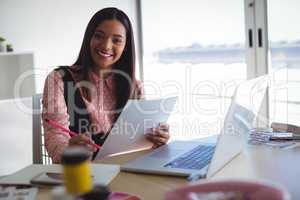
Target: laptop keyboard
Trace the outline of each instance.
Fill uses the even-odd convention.
[[[208,146],[200,145],[195,148],[185,153],[179,157],[164,165],[164,167],[174,168],[189,169],[201,169],[209,164],[212,158],[214,152],[215,146]]]

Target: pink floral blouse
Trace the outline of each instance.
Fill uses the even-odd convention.
[[[52,127],[52,126],[45,122],[45,119],[50,119],[64,126],[65,128],[69,129],[70,122],[64,97],[64,84],[61,75],[58,71],[52,71],[47,77],[45,82],[42,102],[43,106],[42,117],[45,136],[45,145],[48,153],[54,163],[59,163],[61,158],[62,153],[69,143],[70,136],[64,133],[60,130]],[[94,132],[109,132],[115,120],[115,115],[110,111],[114,110],[116,105],[115,86],[113,79],[113,75],[110,75],[104,79],[101,79],[95,72],[90,72],[89,77],[93,86],[91,94],[91,102],[83,98],[87,110],[90,115],[91,124]],[[143,88],[141,82],[137,81],[139,98],[143,98],[144,94]],[[71,73],[75,82],[79,79],[75,74]]]

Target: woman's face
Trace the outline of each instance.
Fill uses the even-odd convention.
[[[93,35],[90,42],[90,49],[92,58],[95,66],[99,69],[111,69],[113,65],[119,60],[122,54],[126,44],[126,30],[122,23],[116,20],[105,20],[97,26]]]

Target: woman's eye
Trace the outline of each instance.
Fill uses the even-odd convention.
[[[114,38],[113,41],[113,43],[120,44],[124,41],[123,40],[119,38]]]
[[[103,38],[103,35],[99,33],[95,33],[94,36],[94,38],[99,39]]]

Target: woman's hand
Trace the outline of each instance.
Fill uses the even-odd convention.
[[[83,134],[79,134],[76,136],[72,137],[69,141],[69,146],[82,146],[86,147],[89,151],[93,152],[98,151],[96,150],[98,149],[91,145],[95,143],[94,142],[87,133]]]
[[[163,145],[167,143],[170,138],[169,129],[169,125],[164,123],[160,123],[159,127],[157,128],[151,128],[149,133],[146,134],[147,139],[153,143],[153,147],[151,148],[156,148]]]

